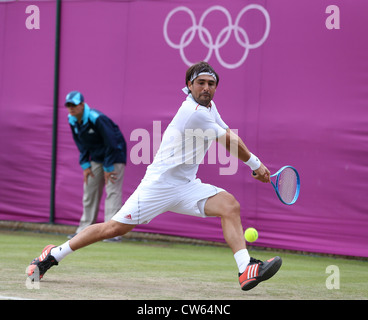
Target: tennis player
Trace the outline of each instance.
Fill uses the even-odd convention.
[[[187,69],[185,82],[187,86],[182,90],[188,95],[164,133],[160,147],[152,163],[147,168],[146,173],[140,184],[118,212],[110,221],[89,226],[83,230],[70,240],[59,246],[50,245],[46,246],[40,256],[32,261],[28,269],[28,276],[32,279],[41,279],[47,270],[58,263],[68,255],[77,250],[101,240],[123,235],[132,230],[136,225],[149,223],[152,219],[164,212],[168,211],[200,217],[220,217],[224,238],[233,252],[239,273],[239,282],[242,290],[249,290],[255,287],[259,282],[269,279],[280,269],[282,261],[278,256],[263,262],[250,257],[246,247],[243,228],[241,223],[239,202],[230,193],[219,187],[201,182],[196,176],[199,165],[203,159],[211,143],[216,140],[234,155],[250,167],[250,173],[256,171],[255,179],[265,183],[270,182],[270,172],[255,155],[250,152],[240,137],[230,130],[221,117],[213,100],[219,81],[219,76],[207,62],[200,62]]]

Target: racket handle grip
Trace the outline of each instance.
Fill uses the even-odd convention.
[[[256,176],[257,175],[255,171],[253,171],[252,174],[254,176]]]

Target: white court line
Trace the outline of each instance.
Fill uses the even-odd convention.
[[[5,296],[0,295],[0,300],[33,300],[35,299],[31,299],[19,297]]]

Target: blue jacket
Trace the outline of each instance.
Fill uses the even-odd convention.
[[[69,121],[73,136],[73,138],[80,152],[80,156],[79,161],[82,168],[86,169],[91,166],[90,161],[92,161],[103,164],[104,171],[109,172],[114,170],[113,163],[126,163],[126,142],[118,126],[104,114],[96,110],[92,109],[85,103],[83,116],[80,124],[75,116],[68,115]]]

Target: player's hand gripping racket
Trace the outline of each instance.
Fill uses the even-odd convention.
[[[271,183],[277,195],[281,202],[287,205],[293,205],[297,200],[299,195],[300,189],[300,179],[299,175],[297,171],[294,167],[290,166],[285,166],[278,170],[275,174],[271,175]],[[272,180],[275,177],[276,179],[274,183]],[[253,175],[257,175],[256,174],[253,170]]]

